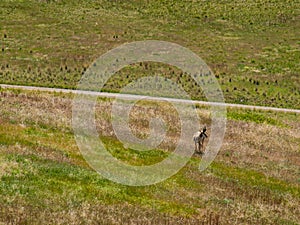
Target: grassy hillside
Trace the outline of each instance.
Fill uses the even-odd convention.
[[[300,53],[300,1],[275,0],[271,1],[258,0],[252,1],[179,1],[175,0],[157,1],[111,1],[101,0],[97,1],[89,0],[1,0],[0,5],[0,41],[2,46],[0,61],[0,83],[8,83],[57,87],[74,88],[82,74],[93,61],[102,54],[115,47],[127,42],[153,39],[174,42],[190,49],[203,58],[215,73],[223,90],[227,102],[295,108],[300,108],[300,69],[299,65]],[[116,77],[108,82],[105,91],[117,91],[129,82],[141,76],[152,74],[159,74],[173,79],[184,87],[190,93],[193,98],[203,99],[202,92],[189,78],[173,67],[146,62],[139,65],[133,65],[120,71]]]
[[[71,126],[71,111],[72,95],[62,94],[1,90],[0,131],[0,221],[5,224],[135,224],[296,224],[300,223],[299,210],[300,199],[299,176],[300,149],[299,116],[295,114],[280,114],[268,112],[237,110],[230,110],[226,136],[222,147],[214,163],[205,171],[200,173],[198,169],[200,158],[196,154],[178,174],[159,184],[143,187],[129,187],[114,183],[100,176],[85,163],[75,142]],[[113,155],[130,164],[144,165],[157,162],[169,154],[176,131],[171,127],[170,137],[162,147],[151,153],[141,153],[124,147],[115,137],[109,125],[109,112],[112,101],[107,99],[99,99],[97,106],[97,125],[103,136],[102,140],[109,148]],[[150,105],[144,104],[135,109],[136,113],[132,113],[133,131],[139,135],[147,131],[148,127],[147,123],[142,123],[144,112],[149,112]],[[199,107],[199,115],[202,122],[209,125],[210,115],[207,109]],[[173,120],[172,116],[165,118],[167,122]]]
[[[152,186],[132,187],[114,183],[97,174],[83,158],[75,142],[72,126],[72,94],[30,92],[0,88],[0,224],[300,224],[300,123],[299,114],[253,111],[229,108],[226,134],[222,147],[216,158],[207,170],[199,172],[200,155],[194,155],[187,165],[175,175],[163,182]],[[220,83],[226,102],[300,109],[300,2],[295,0],[256,0],[252,1],[198,0],[138,0],[119,1],[111,0],[0,0],[0,83],[69,88],[75,88],[81,77],[94,60],[111,49],[124,43],[146,40],[162,40],[177,43],[192,50],[210,66]],[[167,104],[153,106],[150,102],[135,106],[130,115],[130,127],[136,136],[145,138],[149,133],[149,119],[157,116],[165,120],[169,128],[166,139],[154,151],[140,152],[126,148],[117,139],[111,124],[111,111],[112,99],[98,99],[96,107],[97,130],[101,133],[101,139],[113,156],[131,165],[148,165],[158,162],[168,156],[174,149],[179,138],[180,124],[176,115]],[[195,99],[204,99],[203,93],[190,77],[175,67],[152,62],[142,62],[125,67],[106,83],[105,91],[116,92],[139,77],[160,75],[171,79],[180,85]],[[207,107],[197,107],[201,125],[206,124],[210,135],[211,114]]]

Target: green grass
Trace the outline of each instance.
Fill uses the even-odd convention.
[[[259,201],[267,207],[277,206],[282,208],[290,195],[294,201],[299,201],[300,195],[300,190],[298,185],[270,176],[256,170],[232,165],[222,162],[214,162],[209,169],[203,173],[198,172],[199,158],[195,157],[177,174],[163,182],[155,185],[143,187],[129,187],[109,181],[91,169],[84,161],[74,143],[73,135],[60,129],[29,124],[21,126],[17,123],[1,123],[0,125],[0,162],[1,170],[0,197],[1,207],[0,219],[4,222],[12,221],[8,215],[12,212],[21,215],[26,223],[42,222],[54,217],[55,213],[62,213],[65,218],[57,218],[56,223],[70,223],[69,212],[73,211],[73,216],[79,221],[85,221],[90,213],[95,213],[93,207],[112,207],[110,213],[118,214],[118,209],[129,206],[134,208],[127,209],[117,217],[125,219],[127,211],[140,209],[131,216],[138,219],[138,214],[146,212],[150,210],[155,216],[146,215],[147,220],[154,218],[161,222],[175,218],[180,218],[188,223],[195,223],[190,221],[196,218],[200,221],[205,221],[210,217],[209,212],[213,212],[213,220],[230,221],[228,215],[220,212],[224,207],[231,206],[231,210],[237,210],[235,204],[243,204],[240,202],[248,202],[248,206],[256,210],[255,201]],[[144,165],[156,163],[169,154],[160,150],[145,152],[139,152],[129,149],[125,149],[116,139],[109,137],[103,137],[102,140],[113,155],[119,159],[133,165]],[[90,205],[90,208],[85,209],[88,214],[80,217],[78,213],[83,205]],[[19,207],[31,211],[23,215],[13,211]],[[97,221],[108,221],[108,212],[101,208],[103,217]],[[290,216],[286,219],[280,216],[281,220],[290,223],[297,221]],[[219,195],[218,190],[227,189],[227,194]],[[268,222],[279,223],[276,219],[268,217]],[[199,217],[199,211],[208,212],[208,215],[205,214]],[[267,221],[262,217],[257,220],[264,223]],[[41,217],[38,212],[43,212],[46,218]],[[238,196],[235,200],[232,196]],[[248,214],[249,218],[255,219]]]
[[[11,152],[1,153],[1,164],[18,165],[14,168],[8,168],[8,173],[1,177],[1,200],[15,196],[24,198],[26,202],[37,207],[53,207],[57,204],[62,207],[63,202],[60,202],[63,196],[71,201],[92,201],[96,199],[104,204],[114,204],[127,202],[133,204],[138,204],[151,206],[156,205],[160,212],[178,212],[190,214],[193,210],[188,206],[153,198],[151,192],[147,192],[150,196],[145,196],[144,188],[140,188],[128,187],[111,182],[103,178],[85,164],[81,162],[84,159],[76,157],[76,154],[69,154],[68,143],[70,143],[70,137],[63,133],[59,133],[55,132],[55,137],[63,136],[63,139],[56,139],[55,141],[59,147],[51,149],[56,153],[47,152],[49,155],[40,155],[38,151],[43,151],[48,152],[45,149],[49,144],[53,145],[48,137],[54,134],[50,131],[46,132],[41,128],[33,127],[20,129],[19,125],[1,125],[0,145],[2,149],[17,145],[25,149],[22,154],[18,154]],[[123,153],[118,151],[120,147],[117,141],[108,138],[112,150],[123,160],[125,156],[129,161],[134,162],[130,154],[124,156]],[[76,160],[71,164],[59,160],[61,154],[65,155],[69,158]],[[12,133],[19,138],[8,141],[7,136],[11,136]],[[47,204],[48,199],[56,201],[54,205]],[[148,161],[146,156],[141,158],[145,161]],[[186,178],[181,177],[180,182]],[[155,154],[163,155],[163,152]],[[49,157],[52,153],[55,157]],[[186,185],[189,183],[185,181]],[[33,143],[39,143],[38,145]]]
[[[169,155],[167,152],[154,150],[146,151],[140,151],[134,150],[129,148],[129,149],[124,148],[123,144],[118,141],[117,142],[115,138],[105,137],[101,137],[101,140],[104,144],[106,149],[116,158],[120,160],[134,165],[141,166],[154,164],[164,159]]]
[[[257,111],[258,112],[247,110],[231,110],[227,112],[227,117],[228,119],[232,119],[237,121],[241,121],[254,122],[258,124],[263,124],[261,123],[272,125],[283,127],[286,127],[287,125],[283,123],[279,120],[276,117],[276,113],[274,116],[274,113],[268,113],[264,112],[264,113]]]
[[[228,180],[232,182],[236,182],[238,185],[255,187],[260,189],[264,189],[271,192],[273,194],[277,193],[280,194],[284,193],[288,193],[295,197],[300,197],[300,189],[298,185],[293,185],[283,181],[270,177],[268,177],[263,174],[256,171],[245,169],[234,167],[227,166],[223,164],[215,163],[211,167],[212,172],[217,176],[223,179]]]
[[[23,224],[76,224],[80,223],[121,224],[198,224],[298,224],[300,220],[298,209],[300,203],[299,176],[297,163],[299,138],[297,132],[299,116],[291,113],[287,114],[232,109],[228,110],[229,125],[224,147],[210,168],[202,173],[197,170],[201,159],[195,155],[187,165],[174,176],[159,184],[143,187],[130,187],[111,182],[92,170],[82,157],[74,139],[68,116],[69,100],[73,95],[55,93],[50,96],[16,90],[5,91],[9,96],[0,95],[0,223]],[[69,88],[75,88],[82,75],[95,59],[107,51],[124,43],[145,40],[161,40],[174,42],[190,49],[205,60],[216,76],[224,93],[226,102],[294,108],[300,109],[300,69],[299,65],[300,51],[299,1],[278,0],[232,1],[191,1],[167,0],[163,1],[53,0],[1,0],[0,5],[0,83]],[[109,80],[103,90],[116,92],[138,78],[158,74],[177,82],[194,99],[205,99],[202,91],[187,74],[174,67],[151,62],[143,62],[126,67]],[[146,152],[140,152],[125,148],[121,143],[111,136],[105,136],[101,139],[114,157],[133,165],[150,165],[167,157],[169,153],[158,149]],[[246,124],[245,128],[250,135],[257,137],[257,131],[251,128],[258,126],[261,137],[249,141],[237,126]],[[281,142],[270,136],[268,132],[283,134]],[[99,119],[110,120],[104,112]],[[210,124],[210,119],[204,116],[204,121]],[[51,104],[54,97],[58,104]],[[60,113],[62,122],[56,117]]]
[[[102,54],[115,47],[127,42],[154,39],[175,42],[192,50],[206,61],[218,78],[227,102],[295,108],[299,108],[300,102],[299,59],[300,55],[299,46],[299,1],[282,1],[276,0],[267,2],[260,0],[239,2],[241,1],[179,1],[175,0],[159,1],[89,1],[78,0],[40,1],[36,0],[24,1],[4,1],[0,3],[1,32],[0,37],[2,48],[0,63],[0,82],[5,83],[70,88],[75,88],[82,74],[93,61]],[[148,62],[140,65],[133,65],[120,71],[114,79],[110,79],[103,90],[110,91],[117,91],[138,77],[152,75],[156,73],[172,79],[182,86],[194,99],[204,99],[203,94],[197,85],[187,76],[181,76],[181,72],[172,67]]]

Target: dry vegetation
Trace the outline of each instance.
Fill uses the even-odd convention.
[[[0,133],[1,171],[0,218],[3,223],[19,224],[24,223],[74,224],[81,223],[131,224],[135,223],[150,224],[294,224],[300,223],[300,198],[299,179],[300,145],[299,116],[295,114],[282,114],[266,112],[250,112],[254,119],[259,113],[280,122],[276,125],[269,124],[270,120],[255,122],[229,119],[223,145],[216,159],[209,169],[202,173],[197,170],[199,163],[199,156],[194,156],[186,167],[176,175],[162,183],[147,187],[128,187],[112,183],[98,175],[89,167],[81,156],[72,135],[71,120],[72,95],[49,93],[28,92],[11,90],[1,90]],[[97,126],[105,141],[117,157],[134,165],[136,160],[145,165],[148,159],[155,162],[165,156],[172,147],[176,138],[176,114],[164,114],[163,109],[170,111],[169,105],[158,107],[149,102],[136,106],[131,113],[131,127],[134,133],[141,136],[148,135],[148,118],[157,114],[165,119],[170,126],[168,138],[157,152],[145,157],[125,149],[115,138],[110,123],[110,112],[111,100],[101,99],[97,106]],[[198,112],[203,123],[210,124],[210,114],[208,109],[199,107]],[[230,110],[237,114],[246,112]],[[149,117],[144,116],[146,111]]]

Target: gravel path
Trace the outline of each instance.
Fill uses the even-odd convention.
[[[238,104],[226,103],[208,102],[204,101],[190,100],[170,98],[166,98],[146,96],[137,95],[129,94],[123,94],[113,93],[101,92],[85,91],[68,89],[50,88],[45,87],[27,86],[14,85],[0,84],[0,87],[8,89],[8,88],[17,89],[38,91],[53,92],[71,93],[78,94],[86,94],[99,96],[103,97],[114,98],[116,97],[121,98],[127,100],[134,100],[144,98],[146,98],[150,100],[164,100],[172,102],[192,104],[208,105],[223,106],[235,108],[242,108],[254,110],[265,110],[269,111],[288,112],[296,113],[300,114],[300,110],[298,109],[279,108],[273,107],[260,106],[248,105]]]

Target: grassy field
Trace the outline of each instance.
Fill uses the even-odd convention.
[[[72,133],[71,118],[72,94],[43,93],[12,90],[1,90],[0,129],[0,221],[5,224],[151,224],[300,224],[300,198],[299,175],[300,149],[299,116],[293,113],[289,114],[231,109],[228,113],[229,120],[223,145],[214,163],[205,171],[200,173],[198,169],[200,157],[195,155],[179,173],[159,184],[142,187],[130,187],[114,183],[102,177],[89,167],[81,155]],[[176,138],[177,130],[170,125],[168,139],[155,151],[141,153],[124,147],[116,138],[110,125],[109,113],[112,101],[107,99],[99,99],[96,109],[97,128],[102,135],[102,141],[107,145],[114,156],[132,165],[145,165],[158,162],[169,154]],[[148,114],[152,104],[144,104],[135,108],[131,115],[133,132],[140,136],[148,132],[148,126],[143,115]],[[201,121],[210,127],[210,110],[200,107],[198,110]],[[168,123],[175,120],[169,113],[164,119]],[[162,115],[158,110],[158,115]]]
[[[164,182],[149,186],[137,187],[126,186],[109,181],[95,172],[84,159],[76,144],[72,127],[72,94],[33,92],[0,88],[0,224],[217,224],[300,224],[300,114],[256,111],[229,108],[227,114],[228,119],[224,142],[216,158],[207,170],[199,172],[200,155],[194,155],[185,167]],[[300,2],[295,0],[212,1],[198,0],[131,0],[125,1],[109,0],[0,0],[0,83],[67,88],[76,88],[77,83],[87,69],[98,57],[117,46],[134,41],[159,40],[173,42],[188,48],[201,57],[213,71],[223,91],[226,102],[300,109]],[[168,126],[167,138],[153,151],[141,152],[125,148],[116,137],[111,124],[111,113],[112,99],[98,99],[96,107],[96,125],[102,141],[113,156],[131,165],[149,165],[166,158],[175,147],[179,137],[180,125],[177,117],[168,104],[154,105],[148,102],[135,106],[130,115],[130,127],[135,135],[142,138],[149,134],[149,119],[157,116],[164,119]],[[117,72],[105,85],[103,91],[116,92],[138,78],[153,75],[159,75],[172,80],[183,87],[193,99],[205,99],[202,92],[189,75],[172,66],[151,62],[143,62],[130,65]],[[206,124],[210,135],[211,123],[211,113],[207,107],[197,107],[201,125]]]
[[[300,68],[299,64],[300,54],[300,5],[298,1],[278,0],[266,1],[262,0],[248,1],[179,1],[175,0],[157,1],[111,1],[101,0],[97,1],[89,0],[1,0],[0,5],[0,39],[2,48],[0,62],[0,83],[6,83],[71,88],[75,88],[82,74],[95,59],[112,48],[128,42],[154,39],[174,42],[190,49],[204,59],[216,75],[223,90],[227,102],[294,108],[300,108]],[[166,65],[145,62],[140,64],[131,65],[117,73],[115,77],[106,84],[104,91],[117,91],[136,78],[151,74],[161,75],[172,79],[184,87],[194,99],[204,99],[201,91],[190,78],[177,69]]]

